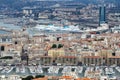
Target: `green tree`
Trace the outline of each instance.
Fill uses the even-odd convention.
[[[54,44],[53,43],[52,48],[57,48],[57,46],[58,45]]]
[[[43,75],[36,75],[35,78],[42,78],[46,76]]]
[[[58,44],[58,48],[62,48],[64,46],[62,44]]]
[[[22,78],[22,80],[30,80],[34,79],[34,77],[30,75],[30,76],[25,77],[27,78]]]
[[[4,56],[6,57],[1,57],[0,59],[13,59],[13,57],[11,56]]]

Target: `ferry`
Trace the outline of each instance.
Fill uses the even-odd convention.
[[[62,31],[75,32],[84,32],[78,28],[80,27],[78,26],[71,25],[69,26],[61,26],[47,25],[39,25],[35,26],[35,29],[37,29],[41,31],[54,31],[52,32],[57,31]]]

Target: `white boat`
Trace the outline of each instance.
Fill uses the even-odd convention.
[[[50,68],[49,66],[48,73],[53,73],[58,74],[59,70],[59,67],[57,66],[51,66]]]
[[[70,66],[65,66],[62,71],[62,73],[66,73],[71,72],[72,67]]]
[[[20,69],[21,74],[22,73],[25,73],[25,68],[24,67]]]
[[[120,67],[115,67],[115,68],[119,73],[120,71]]]
[[[83,67],[79,67],[81,66],[75,68],[75,72],[80,73],[82,73],[83,69]]]
[[[15,67],[10,67],[10,69],[5,73],[10,73],[14,68]]]
[[[25,67],[23,66],[19,66],[21,67],[16,67],[16,73],[25,73]]]
[[[3,73],[10,73],[13,69],[13,67],[6,67],[0,72]]]
[[[19,73],[20,72],[19,67],[16,67],[16,73]]]
[[[38,66],[36,70],[36,73],[43,73],[42,67],[40,66]]]
[[[105,73],[108,75],[116,73],[115,72],[114,73],[113,68],[105,68]]]
[[[4,67],[0,66],[0,70],[4,69],[2,68]]]
[[[36,74],[35,68],[32,66],[29,67],[30,73],[34,74],[35,72]]]

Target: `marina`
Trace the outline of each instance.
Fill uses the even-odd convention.
[[[67,74],[71,72],[76,73],[81,77],[88,76],[89,71],[90,72],[93,72],[94,71],[99,73],[99,76],[108,75],[110,77],[119,77],[118,75],[114,75],[116,74],[115,69],[110,67],[101,67],[103,68],[99,67],[87,67],[83,66],[85,67],[81,66],[64,66],[66,67],[62,66],[49,66],[49,68],[45,68],[44,66],[22,66],[18,67],[18,66],[11,67],[5,66],[7,67],[1,66],[0,75],[9,75],[18,74],[22,76],[26,75],[26,76],[31,74],[35,75],[38,74],[53,75],[53,74],[60,75]],[[116,73],[118,74],[120,74],[120,73]],[[104,70],[105,68],[105,72]],[[82,74],[84,75],[81,75]]]

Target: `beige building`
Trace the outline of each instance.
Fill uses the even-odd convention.
[[[64,49],[60,48],[62,49],[52,49],[48,51],[48,56],[54,57],[55,59],[55,57],[64,56],[65,54],[65,53]]]
[[[37,36],[37,34],[32,37],[34,38],[32,38],[34,43],[40,43],[44,42],[44,41],[46,37],[45,35],[40,35],[38,34]]]
[[[107,59],[107,64],[110,65],[115,65],[120,66],[120,56],[112,56]]]
[[[103,62],[103,57],[99,56],[85,56],[83,59],[83,64],[90,66],[91,65],[101,65]]]
[[[98,54],[99,52],[98,56],[101,56],[106,59],[110,56],[112,56],[113,51],[109,49],[101,49],[103,50],[99,50]]]
[[[56,62],[56,63],[60,63],[61,65],[65,65],[63,64],[68,65],[77,65],[78,61],[78,58],[74,56],[59,56],[61,57],[57,57]]]
[[[39,56],[34,56],[29,58],[29,64],[34,64],[32,63],[36,64],[47,65],[51,65],[53,62],[53,58],[51,56],[43,55],[37,55]]]
[[[40,59],[40,63],[43,65],[51,65],[53,61],[53,58],[50,56],[41,56]]]

